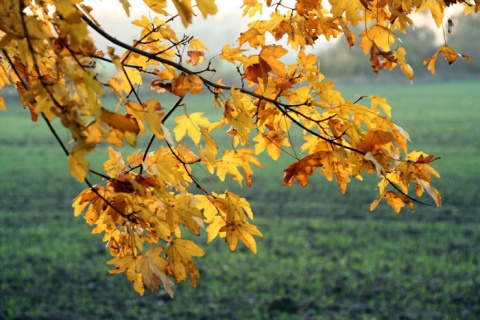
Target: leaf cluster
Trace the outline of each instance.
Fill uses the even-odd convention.
[[[440,26],[445,8],[457,2],[463,2],[467,11],[478,11],[480,5],[466,1],[376,0],[330,0],[330,9],[319,0],[297,0],[291,6],[282,1],[244,0],[243,14],[252,19],[233,47],[226,44],[217,57],[235,66],[244,85],[236,87],[209,80],[216,70],[205,59],[206,46],[201,40],[188,36],[178,37],[170,23],[178,17],[185,26],[193,22],[194,10],[191,1],[172,1],[178,12],[178,16],[169,16],[165,0],[143,2],[159,15],[152,18],[144,16],[131,22],[139,29],[139,37],[129,44],[110,36],[95,19],[95,10],[79,1],[5,1],[0,4],[1,33],[0,87],[13,85],[34,121],[42,116],[66,155],[71,175],[89,186],[77,196],[73,204],[75,215],[83,214],[93,233],[102,233],[113,259],[107,262],[115,267],[110,273],[124,273],[140,295],[146,288],[156,291],[162,286],[173,296],[173,280],[178,283],[189,278],[194,287],[200,275],[193,258],[203,256],[204,252],[194,241],[184,238],[185,231],[197,235],[204,229],[210,242],[218,236],[224,238],[230,250],[236,250],[239,240],[255,254],[257,249],[255,238],[263,235],[252,222],[253,214],[247,200],[228,190],[208,190],[202,183],[202,175],[223,182],[229,177],[240,185],[253,186],[253,166],[260,168],[264,165],[257,156],[266,152],[273,161],[284,155],[293,161],[284,171],[283,186],[291,186],[295,181],[307,187],[311,175],[318,173],[336,182],[344,194],[351,179],[362,180],[362,174],[376,174],[379,178],[377,199],[371,205],[372,211],[383,199],[398,213],[404,205],[413,210],[416,198],[427,192],[437,205],[441,204],[440,193],[431,185],[432,177],[440,177],[430,165],[437,157],[408,149],[409,134],[391,120],[391,107],[385,99],[377,96],[363,97],[356,101],[346,100],[322,74],[316,56],[306,51],[321,38],[330,40],[344,34],[350,47],[357,41],[350,27],[364,23],[360,44],[375,70],[400,68],[411,80],[414,72],[406,61],[406,50],[393,45],[413,22],[410,17],[413,12],[429,10]],[[184,97],[202,93],[211,94],[213,105],[219,116],[214,120],[184,104]],[[92,169],[87,157],[97,146],[109,144],[109,155],[101,173]],[[152,136],[144,148],[124,158],[119,150],[126,144],[136,146],[141,135]],[[446,44],[427,63],[431,72],[440,53],[451,63],[459,56]],[[196,7],[203,17],[217,13],[217,8],[213,0],[196,0]],[[66,146],[50,123],[57,118],[72,136],[72,143]],[[106,80],[100,80],[96,72],[99,63],[113,65],[118,73]],[[103,49],[97,48],[90,34],[94,30],[113,45]],[[155,95],[146,101],[137,88],[153,77],[150,88]],[[102,99],[107,93],[117,98],[118,106],[106,106]],[[215,137],[220,133],[229,137],[231,146],[219,145]],[[302,131],[303,141],[293,141],[290,134],[294,130]],[[174,96],[177,102],[170,106],[165,103],[164,95]],[[255,19],[256,14],[269,10],[269,19]],[[130,6],[129,0],[119,0],[128,16]],[[293,62],[285,59],[288,52],[296,54]],[[118,56],[114,46],[120,47],[126,51]],[[275,42],[286,40],[285,47]]]

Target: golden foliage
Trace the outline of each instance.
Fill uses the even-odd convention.
[[[202,40],[187,36],[178,37],[170,22],[176,18],[167,11],[168,0],[143,0],[158,17],[143,16],[131,23],[139,31],[138,38],[129,44],[108,36],[95,18],[95,11],[78,0],[56,1],[4,1],[0,3],[0,90],[8,86],[14,86],[34,122],[40,115],[49,123],[57,119],[68,131],[73,143],[69,147],[58,137],[66,154],[71,175],[89,186],[76,197],[73,203],[75,217],[82,214],[94,233],[101,233],[111,256],[112,274],[123,273],[141,296],[146,288],[156,292],[161,286],[173,297],[173,285],[188,278],[195,288],[200,275],[194,259],[205,253],[193,240],[185,239],[183,233],[206,234],[208,243],[218,237],[223,238],[232,252],[240,241],[253,252],[257,252],[256,238],[263,235],[252,222],[253,213],[247,200],[229,191],[208,190],[201,182],[204,174],[218,183],[230,179],[248,187],[254,185],[254,167],[263,168],[261,153],[266,152],[273,162],[283,156],[290,157],[292,162],[284,171],[283,186],[291,186],[296,181],[305,188],[311,181],[309,177],[316,173],[330,180],[336,179],[340,192],[345,193],[351,178],[361,180],[363,174],[377,174],[379,196],[369,207],[373,211],[383,199],[397,213],[406,205],[412,212],[417,198],[427,193],[438,206],[442,203],[440,193],[430,184],[439,174],[430,166],[438,157],[415,151],[408,152],[409,134],[391,120],[392,108],[386,99],[373,95],[354,102],[347,100],[320,71],[318,58],[305,50],[322,39],[331,40],[344,34],[349,47],[359,43],[376,73],[398,67],[411,82],[415,73],[408,63],[406,50],[397,45],[414,22],[411,14],[415,11],[428,11],[438,26],[442,26],[445,7],[466,1],[419,0],[330,0],[328,6],[321,0],[297,0],[293,6],[284,5],[282,1],[244,0],[241,13],[250,19],[245,30],[215,54],[225,63],[234,65],[243,86],[237,87],[212,80],[214,58],[206,64],[208,50]],[[218,12],[215,0],[171,0],[182,23],[188,26],[197,13],[205,18]],[[446,43],[424,63],[433,74],[440,53],[451,64],[459,58],[472,62],[468,56],[458,54]],[[87,156],[101,144],[109,145],[103,174],[91,169]],[[199,94],[213,94],[212,112],[207,106],[185,105],[186,97]],[[136,147],[141,136],[151,134],[150,143],[124,158],[119,149],[126,143]],[[120,57],[112,47],[97,48],[91,35],[94,31],[112,43],[126,50]],[[112,65],[116,73],[107,79],[97,76],[98,65]],[[138,87],[148,82],[153,95],[145,100]],[[118,4],[129,16],[131,5],[129,0],[119,0]],[[117,98],[117,106],[106,105],[105,95]],[[478,5],[465,5],[467,15],[478,11]],[[303,135],[303,143],[291,138],[294,131]],[[219,143],[223,133],[232,143]],[[0,96],[0,109],[5,111],[5,100]],[[171,106],[165,95],[178,99]],[[357,36],[352,25],[363,29]]]

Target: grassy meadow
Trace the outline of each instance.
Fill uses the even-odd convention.
[[[69,177],[64,155],[43,123],[32,124],[27,113],[13,99],[0,117],[0,319],[471,319],[480,318],[480,176],[478,164],[480,153],[480,81],[423,83],[412,85],[342,85],[346,98],[354,100],[363,95],[379,94],[386,97],[392,106],[394,120],[411,134],[410,150],[422,150],[443,158],[434,165],[443,177],[433,182],[443,195],[443,206],[439,208],[416,205],[415,213],[404,210],[398,215],[384,205],[370,213],[369,204],[377,197],[376,180],[366,177],[365,182],[352,182],[345,195],[341,195],[336,184],[320,176],[314,178],[308,187],[282,187],[283,171],[292,159],[277,163],[268,162],[263,170],[257,170],[252,188],[228,186],[249,199],[256,214],[255,221],[264,234],[258,241],[258,255],[253,255],[242,245],[232,254],[221,238],[205,245],[205,234],[200,237],[207,256],[196,260],[201,273],[198,288],[193,289],[188,282],[175,286],[175,300],[163,292],[138,296],[123,275],[109,276],[105,261],[110,258],[99,235],[90,235],[90,228],[81,217],[75,219],[71,207],[72,198],[84,187]],[[197,98],[189,105],[189,112],[208,110],[210,101]],[[67,142],[69,135],[60,129],[59,136]],[[101,158],[102,150],[91,159]]]

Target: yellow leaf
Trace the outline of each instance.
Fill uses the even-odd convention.
[[[206,253],[191,240],[176,238],[168,245],[166,254],[170,262],[170,268],[174,278],[177,283],[186,280],[187,272],[193,287],[197,287],[197,279],[201,276],[192,258],[193,257],[198,257],[202,256]]]
[[[406,50],[402,47],[398,47],[396,51],[396,58],[401,67],[401,71],[408,77],[411,83],[413,82],[414,74],[414,72],[411,66],[406,62],[405,58],[406,54]]]
[[[160,257],[160,253],[163,251],[163,247],[156,246],[146,251],[144,255],[138,256],[138,261],[136,267],[136,272],[141,274],[144,285],[148,288],[153,292],[157,292],[159,288],[161,282],[163,284],[164,288],[169,294],[172,299],[174,295],[173,288],[173,283],[166,274],[167,271],[168,261],[162,257]]]
[[[123,133],[124,132],[131,132],[135,134],[139,134],[140,130],[139,126],[136,120],[132,116],[128,114],[126,115],[122,115],[115,112],[110,111],[102,107],[100,115],[100,120],[114,129],[119,131]]]
[[[431,74],[435,74],[435,67],[436,61],[440,53],[443,54],[448,63],[451,64],[457,60],[459,58],[461,58],[470,63],[472,63],[471,58],[468,56],[463,55],[459,54],[452,48],[447,45],[443,45],[443,46],[439,48],[433,56],[429,58],[424,60],[423,63],[424,65],[427,64],[427,69],[433,73]]]
[[[6,111],[7,110],[5,104],[5,99],[2,97],[0,97],[0,110]]]
[[[241,53],[247,51],[239,48],[231,48],[230,45],[225,45],[222,49],[222,53],[220,54],[220,58],[229,62],[233,63],[240,62],[244,63],[248,63],[248,58],[244,55]]]
[[[365,10],[364,6],[362,5],[361,1],[357,0],[328,0],[331,5],[331,13],[336,17],[343,17],[344,12],[347,20],[354,26],[358,23],[360,16],[358,10]]]
[[[286,72],[284,63],[278,60],[281,57],[288,53],[288,50],[278,45],[272,45],[263,47],[260,53],[260,59],[267,63],[270,68],[271,68],[271,72],[277,75],[284,75]]]
[[[364,53],[367,54],[371,50],[373,43],[384,51],[387,52],[391,50],[391,45],[397,37],[397,35],[389,29],[385,27],[378,25],[373,25],[364,30],[360,35],[361,39],[360,45],[363,49]]]
[[[207,163],[207,167],[212,174],[213,167],[212,165],[215,163],[215,157],[218,152],[218,147],[216,142],[214,138],[209,134],[209,130],[206,128],[202,128],[201,131],[202,136],[205,142],[205,148],[200,147],[200,151],[202,155],[202,161],[206,162]]]
[[[371,107],[372,109],[378,107],[376,106],[380,106],[385,113],[390,119],[391,117],[391,106],[390,106],[385,98],[377,96],[371,96],[367,97],[371,100]]]
[[[441,206],[441,196],[437,189],[436,189],[433,187],[427,182],[417,178],[417,182],[421,189],[427,192],[432,198],[435,202],[436,206],[439,207]],[[421,195],[422,194],[418,195],[421,196]]]
[[[172,83],[172,92],[173,94],[183,98],[190,91],[193,95],[197,94],[203,90],[203,82],[200,77],[194,74],[189,74],[181,73]]]
[[[255,152],[258,156],[266,148],[269,155],[273,160],[277,160],[280,156],[282,151],[283,146],[287,147],[291,146],[283,131],[270,130],[267,134],[261,133],[252,139],[257,142],[255,146]]]
[[[221,234],[220,231],[226,224],[225,220],[223,217],[216,215],[213,219],[209,224],[206,230],[208,235],[207,238],[207,243],[211,243],[210,242],[217,237],[217,235]]]
[[[196,0],[197,6],[205,19],[209,14],[212,15],[216,14],[218,10],[218,9],[215,3],[215,0]]]
[[[71,175],[80,182],[84,182],[86,174],[89,172],[89,162],[85,158],[86,155],[90,153],[93,149],[95,145],[88,144],[84,142],[80,142],[76,144],[67,158],[68,163],[70,170]]]
[[[190,136],[195,143],[198,144],[202,135],[200,127],[208,127],[210,124],[208,118],[204,117],[202,112],[197,112],[187,115],[181,115],[176,117],[175,121],[177,124],[173,130],[176,140],[179,141],[186,135]]]
[[[120,257],[109,260],[107,264],[113,265],[116,267],[108,272],[111,274],[124,273],[129,281],[132,282],[135,290],[139,295],[143,296],[145,289],[142,278],[142,275],[136,271],[137,265],[137,257],[131,256],[127,256],[123,257]]]
[[[263,5],[257,0],[244,0],[242,6],[243,10],[242,14],[243,16],[247,15],[247,12],[250,18],[254,16],[257,12],[261,13],[263,8]]]
[[[236,180],[241,186],[243,178],[237,167],[243,168],[242,169],[246,179],[247,186],[251,186],[252,180],[253,171],[249,163],[256,165],[258,167],[262,168],[261,164],[256,157],[252,156],[254,150],[243,148],[236,150],[225,150],[223,156],[221,160],[217,160],[217,176],[223,181],[224,181],[226,173],[229,173],[235,181]]]
[[[185,27],[192,23],[192,19],[193,11],[192,9],[191,0],[172,0],[177,10],[180,17],[181,17],[182,23]]]
[[[253,235],[262,237],[263,236],[256,226],[249,224],[245,221],[238,220],[228,223],[219,230],[226,233],[226,242],[228,243],[230,251],[234,251],[236,249],[239,238],[253,253],[257,254],[257,248],[255,238],[254,240]]]
[[[131,6],[128,0],[119,0],[119,1],[122,5],[126,14],[128,15],[126,16],[130,16],[130,12],[129,9]]]
[[[370,210],[372,211],[377,207],[381,200],[385,199],[387,202],[393,209],[396,213],[399,213],[402,208],[406,205],[407,205],[409,209],[413,212],[414,210],[414,205],[405,195],[397,193],[398,192],[389,191],[385,191],[381,196],[370,205]]]
[[[155,12],[163,15],[167,16],[170,14],[164,10],[167,6],[166,0],[143,0],[146,5]]]

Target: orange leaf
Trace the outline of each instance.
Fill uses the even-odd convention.
[[[283,186],[292,186],[294,179],[298,179],[297,180],[303,188],[308,185],[308,176],[313,174],[315,169],[322,166],[322,161],[325,155],[325,151],[321,151],[306,156],[290,165],[287,169],[284,170],[285,174],[283,182]]]
[[[190,51],[189,52],[188,50],[187,55],[191,58],[185,62],[192,65],[192,66],[196,66],[199,62],[202,62],[204,57],[204,53],[203,51],[199,51],[192,50]]]
[[[414,205],[405,195],[397,193],[398,192],[389,191],[385,191],[381,196],[370,205],[370,210],[372,211],[377,207],[381,200],[385,199],[389,205],[393,208],[396,213],[399,213],[402,207],[403,208],[406,204],[413,213],[414,209]]]
[[[110,111],[104,108],[101,108],[100,120],[110,126],[110,127],[123,133],[126,132],[131,132],[135,134],[138,134],[140,130],[139,126],[135,118],[133,118],[130,114],[122,115],[115,112]]]
[[[429,58],[424,60],[422,64],[427,65],[427,69],[433,74],[435,74],[435,65],[438,57],[440,53],[443,54],[448,63],[451,64],[457,60],[459,58],[463,59],[468,62],[472,64],[472,61],[470,57],[465,55],[459,54],[452,48],[448,45],[444,45],[438,49],[433,56]]]
[[[173,81],[172,86],[172,92],[173,94],[183,98],[189,91],[193,94],[197,94],[203,90],[203,82],[200,77],[194,74],[188,74],[182,73]]]

